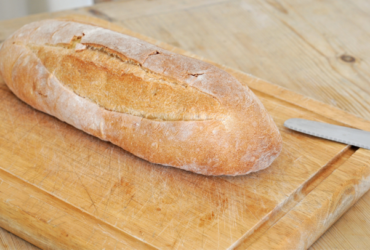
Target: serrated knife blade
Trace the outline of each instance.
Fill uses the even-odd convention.
[[[298,118],[293,118],[285,121],[284,126],[290,129],[307,134],[314,136],[319,137],[330,140],[340,142],[346,144],[368,149],[370,149],[370,132],[362,130],[356,129],[340,126],[319,122]]]

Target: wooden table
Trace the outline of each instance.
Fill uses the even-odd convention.
[[[179,1],[175,3],[168,0],[151,1],[147,0],[121,1],[100,4],[92,7],[49,14],[43,14],[0,22],[0,42],[15,30],[29,22],[45,18],[75,13],[96,16],[124,26],[134,31],[181,48],[198,55],[251,74],[307,96],[342,109],[370,121],[370,48],[369,44],[370,32],[370,5],[365,0],[341,1],[278,1],[274,0],[258,1],[247,0],[243,1],[222,0],[218,1],[200,0]],[[311,248],[316,249],[370,249],[370,216],[370,194],[368,193],[327,231]],[[35,247],[4,230],[0,230],[0,246],[12,249],[36,249]]]

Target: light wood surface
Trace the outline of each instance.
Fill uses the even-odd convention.
[[[349,146],[296,133],[283,127],[284,120],[294,117],[304,117],[308,119],[355,126],[370,126],[370,123],[347,114],[346,120],[331,119],[319,114],[322,109],[317,102],[311,101],[310,110],[303,108],[307,103],[306,98],[295,94],[295,100],[283,99],[284,90],[255,77],[224,67],[230,73],[254,91],[277,123],[284,141],[283,152],[270,168],[253,174],[237,177],[208,177],[152,164],[133,156],[111,144],[92,137],[52,117],[36,111],[17,99],[3,83],[0,88],[2,97],[0,116],[3,122],[0,126],[0,156],[2,164],[0,171],[0,205],[3,212],[0,216],[0,225],[41,248],[60,249],[72,248],[83,249],[145,248],[176,249],[225,249],[230,247],[260,249],[254,246],[264,237],[274,237],[274,241],[263,241],[268,248],[286,244],[284,248],[299,248],[310,245],[355,201],[370,188],[370,152],[365,150],[352,151]],[[90,18],[81,18],[85,22],[91,22],[147,40],[169,50],[189,55],[189,53],[103,21]],[[313,214],[298,214],[294,220],[301,223],[294,229],[285,227],[277,228],[286,218],[290,218],[302,206],[309,207]],[[327,192],[321,192],[337,174],[343,172]],[[320,207],[312,207],[310,196],[316,195],[315,200],[321,199]],[[290,236],[294,233],[306,235],[293,242]],[[346,169],[363,167],[364,171],[352,173]],[[312,225],[304,220],[318,222]],[[333,114],[338,111],[327,107]],[[71,17],[80,20],[78,16]]]
[[[89,9],[73,11],[97,16],[124,25],[133,30],[185,49],[199,55],[269,80],[275,83],[341,108],[363,117],[369,119],[369,83],[368,71],[369,49],[366,42],[368,37],[367,26],[359,24],[368,22],[369,7],[365,1],[309,1],[296,3],[285,1],[281,2],[267,1],[262,2],[244,1],[189,1],[170,4],[166,1],[122,1],[122,2],[97,6],[93,10]],[[366,224],[370,209],[366,200],[361,200],[358,204],[328,231],[326,235],[313,246],[314,249],[341,248],[351,248],[364,249],[369,248],[369,242],[362,236],[370,234]],[[0,40],[25,23],[47,16],[46,14],[1,23]],[[344,113],[331,112],[330,108],[322,107],[326,117],[332,115],[348,122]],[[273,94],[280,93],[287,99],[294,100],[295,96],[283,90],[276,90]],[[308,98],[299,106],[313,107],[312,102]],[[367,129],[366,123],[362,122],[362,128]]]

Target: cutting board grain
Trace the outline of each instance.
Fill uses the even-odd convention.
[[[36,250],[40,249],[36,247],[28,242],[23,240],[11,233],[1,228],[0,231],[0,249],[12,250],[16,250],[20,249],[25,250]]]
[[[41,248],[60,249],[103,249],[142,248],[181,249],[270,248],[304,248],[311,244],[345,211],[370,188],[370,152],[289,131],[283,127],[283,122],[292,117],[299,117],[362,128],[370,127],[370,123],[339,110],[293,93],[252,76],[218,65],[232,74],[255,92],[273,117],[283,135],[284,147],[283,152],[270,168],[253,174],[237,177],[208,177],[148,163],[111,144],[88,135],[52,117],[36,111],[16,98],[2,81],[0,85],[1,107],[0,146],[0,225]],[[184,51],[132,32],[119,26],[98,19],[73,16],[73,18],[95,23],[141,38],[170,50],[192,56]]]

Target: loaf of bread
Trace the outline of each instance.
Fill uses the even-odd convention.
[[[276,125],[256,96],[228,73],[213,65],[193,58],[173,53],[139,39],[93,25],[67,20],[45,20],[26,25],[16,32],[0,46],[0,72],[11,91],[22,100],[33,107],[103,140],[109,141],[133,154],[150,162],[178,168],[206,175],[241,175],[267,168],[279,154],[282,148],[282,140]]]

